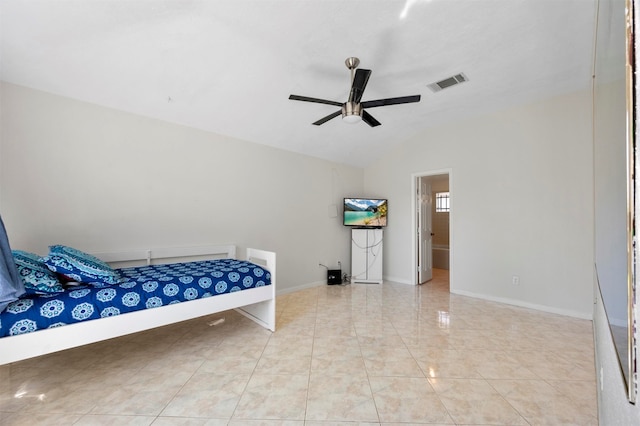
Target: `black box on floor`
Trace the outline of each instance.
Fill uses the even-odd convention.
[[[339,270],[328,270],[327,277],[328,286],[329,285],[342,284],[342,281],[341,274],[342,276],[341,269],[337,269]]]

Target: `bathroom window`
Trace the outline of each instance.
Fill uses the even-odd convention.
[[[449,212],[450,210],[450,201],[449,192],[437,192],[435,198],[436,202],[435,209],[436,212]]]

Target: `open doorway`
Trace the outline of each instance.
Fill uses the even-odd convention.
[[[449,270],[450,260],[450,238],[451,174],[451,170],[437,170],[439,171],[426,172],[412,175],[413,225],[414,232],[413,251],[413,284],[420,284],[430,281],[433,277],[433,268]]]

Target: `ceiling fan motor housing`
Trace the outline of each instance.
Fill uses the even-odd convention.
[[[354,123],[360,121],[362,117],[362,112],[363,110],[360,103],[352,102],[345,102],[342,107],[342,116],[343,120],[350,123]]]

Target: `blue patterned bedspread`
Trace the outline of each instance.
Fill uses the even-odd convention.
[[[96,288],[89,286],[74,287],[62,293],[43,295],[30,295],[11,303],[0,315],[0,336],[16,335],[119,314],[228,293],[271,284],[270,272],[250,262],[230,259],[214,260],[158,265],[117,269],[122,278],[121,283],[105,288]]]

